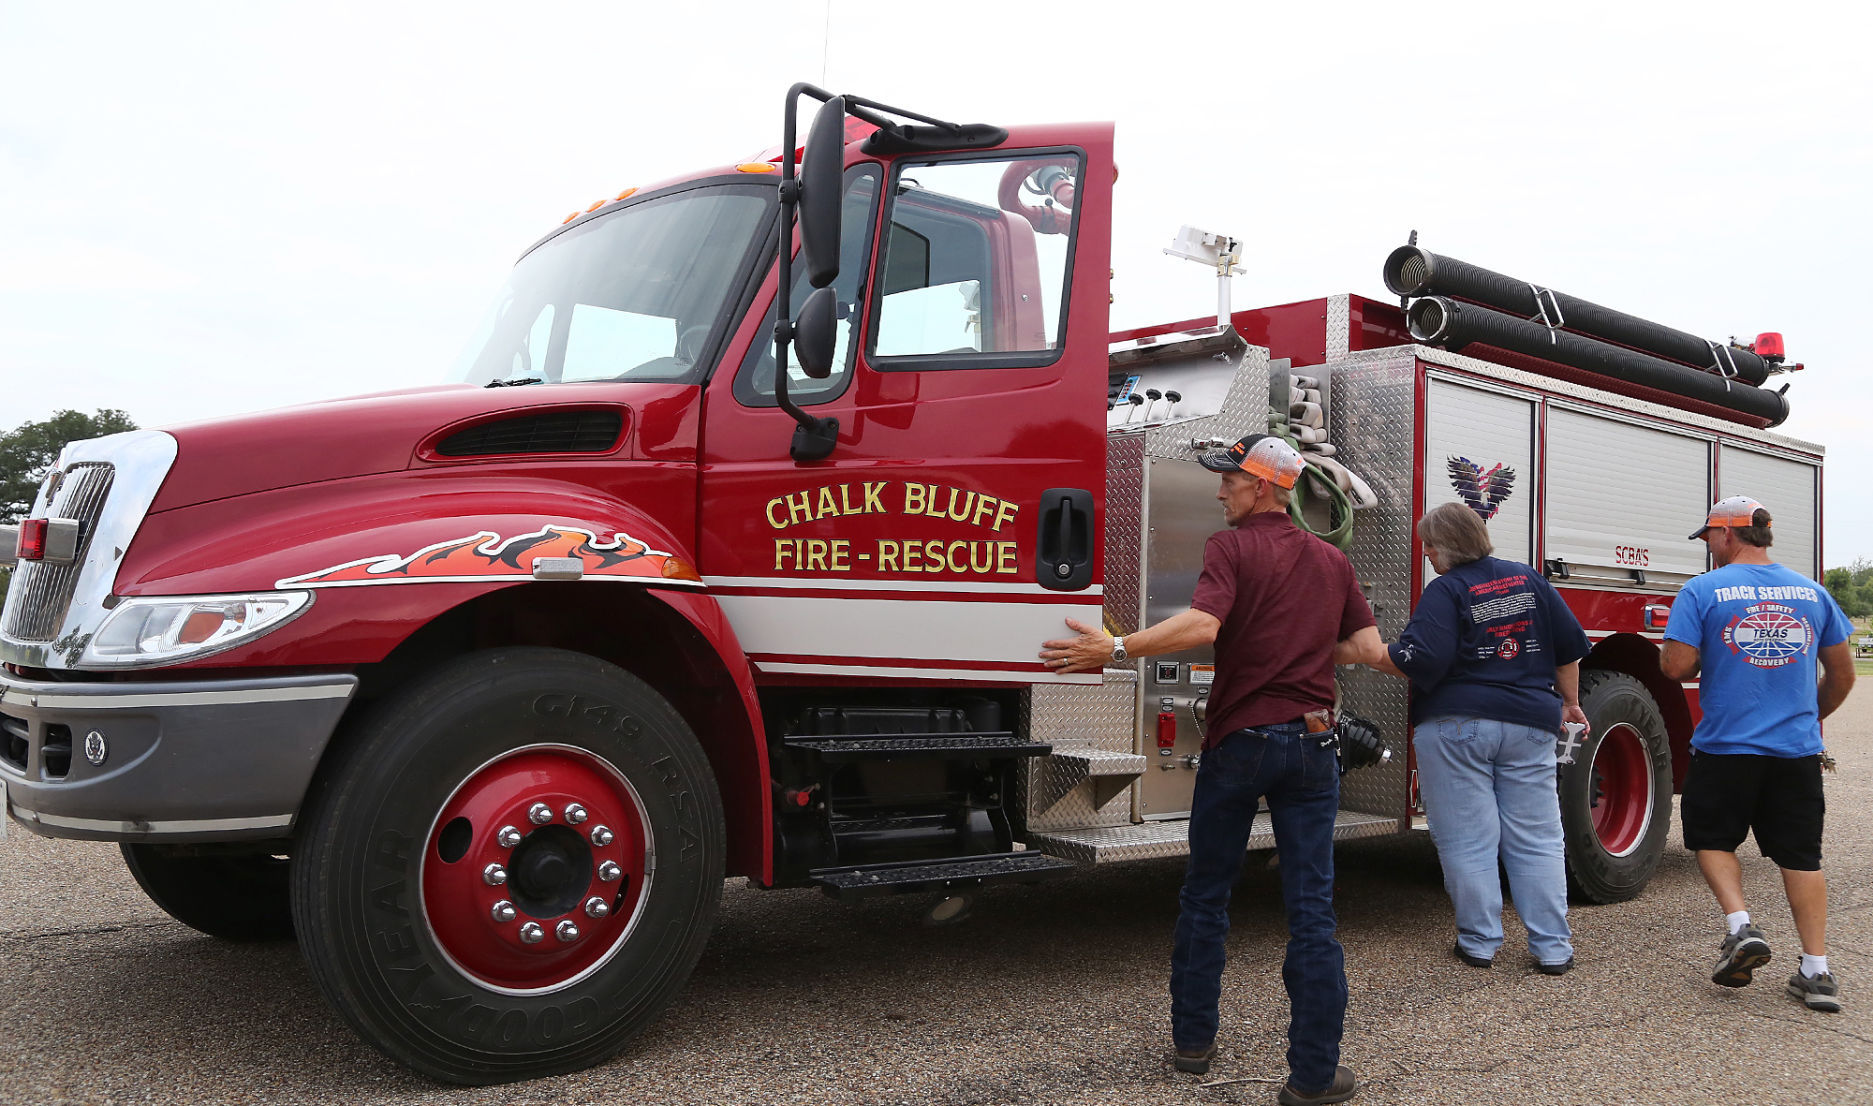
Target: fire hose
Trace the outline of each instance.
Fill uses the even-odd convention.
[[[1297,450],[1306,462],[1289,504],[1289,513],[1296,525],[1345,551],[1350,545],[1355,509],[1376,506],[1377,500],[1368,483],[1336,459],[1337,448],[1326,439],[1324,411],[1317,379],[1295,375],[1289,377],[1290,405],[1285,413],[1271,406],[1269,413],[1269,431]],[[1330,524],[1325,531],[1316,529],[1304,515],[1310,497],[1326,502]]]

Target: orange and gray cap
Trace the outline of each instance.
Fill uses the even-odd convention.
[[[1225,451],[1205,455],[1199,462],[1206,468],[1221,473],[1241,471],[1273,482],[1284,489],[1294,488],[1304,463],[1299,453],[1280,438],[1258,433],[1245,436]]]
[[[1753,525],[1755,512],[1761,510],[1767,515],[1766,508],[1759,502],[1747,496],[1732,496],[1718,501],[1712,505],[1708,512],[1705,524],[1690,536],[1690,540],[1702,539],[1706,532],[1713,527],[1748,527]]]

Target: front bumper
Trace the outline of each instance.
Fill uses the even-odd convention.
[[[336,675],[134,683],[64,683],[27,681],[0,670],[0,782],[4,782],[5,812],[32,831],[50,837],[149,842],[264,840],[288,836],[317,764],[359,681],[352,675]]]

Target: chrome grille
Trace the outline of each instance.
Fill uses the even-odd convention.
[[[73,563],[53,565],[40,561],[22,561],[15,567],[15,577],[10,586],[4,635],[22,642],[49,642],[57,632],[69,605],[98,520],[113,481],[114,466],[106,463],[77,463],[65,471],[46,508],[46,517],[76,519],[81,523],[79,547]]]

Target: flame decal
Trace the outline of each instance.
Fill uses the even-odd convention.
[[[593,532],[577,527],[549,524],[534,532],[505,539],[490,530],[424,547],[409,555],[387,554],[364,558],[277,581],[276,588],[308,588],[430,582],[499,581],[531,578],[535,558],[576,558],[583,563],[586,577],[647,580],[675,584],[700,584],[694,569],[671,553],[654,549],[620,531],[608,541],[600,541]]]

